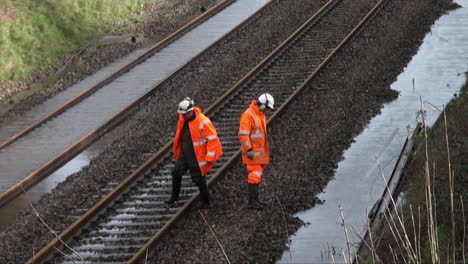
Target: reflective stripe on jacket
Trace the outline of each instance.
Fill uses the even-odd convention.
[[[242,160],[244,164],[268,164],[270,160],[270,150],[267,137],[266,118],[264,114],[257,105],[257,100],[253,100],[248,109],[241,115],[238,136],[240,141],[242,154]],[[246,154],[247,150],[253,148],[254,155],[253,159],[249,159]]]
[[[193,111],[196,113],[196,118],[188,123],[195,153],[202,175],[206,175],[211,169],[216,161],[223,153],[221,144],[215,128],[209,118],[202,114],[200,107],[195,107]],[[174,159],[177,161],[181,152],[181,134],[185,119],[180,113],[173,147]]]

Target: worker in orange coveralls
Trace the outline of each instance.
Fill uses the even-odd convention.
[[[259,96],[258,100],[252,100],[252,101],[248,109],[241,115],[238,136],[241,144],[242,160],[246,166],[248,171],[248,203],[250,208],[257,209],[262,209],[267,205],[258,200],[259,187],[266,166],[270,161],[270,149],[268,141],[267,134],[265,111],[274,107],[274,99],[269,93],[264,93]]]
[[[193,182],[198,186],[200,193],[200,200],[195,207],[201,209],[209,207],[210,202],[208,189],[205,178],[206,174],[211,170],[215,163],[221,156],[223,152],[222,147],[215,128],[209,118],[204,115],[199,107],[194,106],[194,101],[188,97],[179,103],[178,111],[179,118],[173,146],[175,165],[172,171],[172,193],[170,199],[166,201],[166,205],[172,205],[179,199],[182,177],[185,172],[189,169]]]

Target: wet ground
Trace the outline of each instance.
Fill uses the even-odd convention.
[[[412,131],[418,122],[423,122],[418,112],[421,106],[420,97],[425,101],[426,119],[428,126],[432,125],[444,107],[465,82],[464,72],[468,69],[468,49],[466,45],[468,36],[468,1],[462,0],[456,2],[465,7],[453,11],[437,20],[416,54],[391,87],[401,93],[398,99],[384,106],[380,115],[372,119],[368,127],[355,139],[355,143],[344,153],[344,160],[339,163],[334,178],[319,197],[326,203],[296,215],[302,220],[312,224],[300,229],[292,238],[291,252],[295,262],[332,261],[331,251],[335,252],[334,259],[343,259],[341,252],[348,253],[339,207],[343,210],[346,224],[350,232],[349,236],[352,243],[351,254],[354,254],[361,237],[365,235],[367,220],[366,214],[382,195],[385,185],[378,166],[380,161],[385,177],[389,179],[406,138]],[[284,252],[280,262],[289,262],[289,252]],[[306,248],[321,249],[312,251]],[[359,232],[359,236],[355,233],[354,229]]]
[[[345,149],[352,143],[354,137],[362,131],[370,119],[378,113],[383,103],[395,98],[397,94],[388,88],[416,52],[425,34],[441,12],[449,8],[449,3],[442,1],[432,1],[422,4],[418,1],[391,1],[383,11],[386,16],[378,16],[338,56],[276,123],[271,126],[271,133],[273,159],[261,188],[261,197],[270,204],[269,209],[260,212],[245,209],[246,189],[245,169],[238,162],[211,190],[214,207],[202,213],[218,237],[232,263],[270,263],[279,259],[285,247],[286,237],[300,227],[302,223],[294,214],[322,202],[317,197],[332,177]],[[270,9],[276,13],[259,19],[240,36],[236,43],[231,38],[219,48],[179,77],[155,98],[164,98],[167,103],[161,104],[161,100],[153,100],[128,122],[121,126],[122,138],[114,143],[111,151],[106,151],[81,172],[74,175],[35,205],[54,230],[61,230],[72,221],[73,207],[93,203],[92,194],[99,192],[99,187],[112,180],[118,180],[126,176],[136,164],[140,164],[144,159],[145,154],[156,150],[172,136],[175,125],[175,105],[186,95],[194,97],[202,107],[206,106],[269,52],[311,13],[315,11],[324,3],[305,1],[279,1]],[[223,253],[197,211],[192,211],[177,226],[149,259],[150,263],[220,263],[225,261]],[[18,223],[10,227],[13,231],[1,233],[0,260],[6,263],[22,262],[30,255],[32,245],[39,247],[51,238],[51,234],[40,225],[30,211],[18,218]],[[206,93],[203,98],[196,94],[203,89]]]
[[[104,86],[66,111],[25,135],[18,140],[0,150],[0,192],[4,192],[31,173],[106,122],[122,109],[152,89],[184,65],[199,53],[214,43],[268,2],[268,0],[240,0],[230,5],[172,43],[154,54],[146,60],[116,79],[111,83]],[[4,124],[0,129],[0,141],[5,132],[16,130],[20,131],[25,122],[21,116],[19,121],[12,124]],[[56,176],[42,181],[43,186],[49,185],[51,190],[55,186]],[[34,109],[29,112],[31,116],[37,117],[40,113]],[[110,69],[107,69],[94,78],[99,80]],[[100,150],[94,145],[94,152],[101,152],[107,146],[102,146]],[[53,104],[65,97],[60,94],[59,99],[53,100]],[[72,170],[65,165],[62,169],[68,171]],[[32,123],[35,119],[26,119]],[[76,167],[73,161],[70,167]],[[79,89],[72,87],[73,92]],[[133,53],[129,58],[134,58]],[[78,158],[86,157],[85,154]],[[84,87],[78,83],[78,87]],[[48,101],[43,104],[49,105]]]
[[[201,14],[200,8],[208,8],[218,2],[213,0],[205,0],[192,1],[178,0],[162,10],[156,0],[144,8],[151,14],[147,19],[136,27],[124,30],[113,29],[109,34],[117,36],[122,36],[144,34],[145,40],[134,45],[127,41],[108,42],[96,48],[87,50],[80,56],[75,56],[81,67],[74,67],[52,85],[35,94],[26,100],[16,104],[14,108],[4,116],[0,116],[0,138],[2,142],[20,130],[47,114],[87,88],[100,81],[146,50],[143,46],[149,47]],[[109,133],[109,135],[93,145],[38,185],[28,191],[29,197],[32,201],[37,201],[41,195],[49,191],[71,174],[78,171],[117,137],[116,133]],[[30,172],[42,164],[41,160],[50,160],[42,155],[36,155],[29,158],[14,158],[14,156],[8,156],[1,151],[3,158],[0,163],[2,170],[0,183],[3,191],[17,182]],[[28,80],[10,83],[2,83],[2,88],[11,91],[21,90],[44,81],[55,73],[58,68],[62,68],[64,61],[60,61],[56,65],[52,65],[37,76]],[[20,196],[7,206],[1,208],[0,230],[6,228],[7,223],[11,223],[18,212],[28,207],[29,203],[26,197]],[[29,144],[23,139],[20,140],[21,144],[15,147],[19,153],[29,146],[30,150],[30,155],[41,150],[36,144],[35,138],[29,135],[29,140],[34,142]],[[43,137],[56,136],[55,130],[47,128]],[[29,161],[29,166],[19,166],[23,160]],[[76,82],[76,84],[65,90],[64,89]],[[1,99],[7,95],[0,94]],[[74,143],[73,139],[67,142]],[[56,154],[62,151],[56,150]]]

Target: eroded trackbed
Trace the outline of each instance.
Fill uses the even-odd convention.
[[[73,250],[63,248],[64,257],[59,254],[51,255],[60,244],[57,238],[35,256],[37,261],[52,257],[64,263],[118,263],[139,261],[146,255],[171,227],[178,217],[182,216],[198,196],[197,188],[192,185],[188,175],[184,176],[179,206],[170,208],[164,206],[163,201],[169,197],[171,190],[171,171],[173,163],[170,153],[172,142],[168,142],[164,147],[116,188],[109,186],[112,191],[59,236],[63,241],[73,237],[77,238],[70,244]],[[223,145],[224,155],[218,162],[210,174],[209,184],[218,179],[239,155],[239,145],[237,137],[239,117],[253,98],[264,92],[270,92],[275,98],[277,108],[268,121],[273,121],[316,75],[333,56],[362,26],[382,5],[384,1],[368,0],[343,0],[329,2],[294,33],[279,47],[210,107],[206,111],[215,125]]]

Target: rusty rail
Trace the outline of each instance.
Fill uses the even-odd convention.
[[[137,109],[138,106],[155,92],[157,87],[160,87],[172,80],[177,74],[191,65],[218,43],[227,37],[226,36],[195,56],[192,60],[138,99],[134,101],[114,115],[101,126],[95,129],[86,135],[52,159],[44,164],[40,167],[32,172],[23,179],[4,192],[0,194],[0,208],[22,193],[21,187],[27,190],[58,169],[76,156],[106,133],[116,126]],[[83,92],[60,107],[52,112],[46,117],[29,126],[29,127],[10,139],[0,145],[0,149],[10,144],[20,137],[29,132],[33,129],[77,103],[85,97],[88,96],[99,88],[107,84],[136,65],[140,63],[156,52],[163,48],[192,28],[202,22],[208,17],[223,9],[235,0],[223,0],[208,10],[203,14],[193,20],[166,38],[156,44],[134,61],[128,64],[116,72],[111,76],[105,80]],[[233,30],[238,30],[238,26]]]
[[[23,136],[52,118],[58,115],[79,102],[99,89],[115,80],[115,79],[128,71],[148,58],[158,51],[162,49],[197,25],[199,24],[212,15],[221,10],[236,0],[223,0],[205,12],[176,31],[154,45],[136,59],[117,70],[108,77],[97,84],[88,88],[59,107],[51,112],[41,119],[35,122],[0,144],[0,150],[4,148]]]
[[[34,263],[43,261],[54,251],[56,247],[60,246],[60,240],[65,241],[69,239],[92,219],[96,216],[108,205],[123,193],[147,170],[157,161],[170,151],[174,141],[170,141],[135,171],[130,175],[112,191],[90,209],[82,216],[58,236],[60,238],[55,238],[50,242],[30,259],[25,263]],[[232,33],[237,31],[257,18],[262,11],[270,6],[273,2],[273,0],[240,24],[236,26],[233,30],[215,43],[201,52],[187,64],[182,67],[169,77],[159,84],[157,87],[161,86],[167,83],[180,72],[187,68],[200,58],[206,54],[217,45],[229,37]],[[101,133],[105,133],[103,126],[90,133],[81,140],[65,151],[56,157],[72,155],[67,153],[72,151],[73,146],[82,150],[98,138],[90,139]],[[7,196],[0,195],[0,206],[4,206],[3,205],[21,193],[21,181],[15,189]],[[147,94],[140,98],[130,105],[137,105],[151,95]],[[119,117],[120,120],[130,113],[123,114],[124,109],[109,120]],[[36,177],[36,179],[29,179],[31,181],[37,182],[45,176],[41,176],[30,175],[32,178]],[[192,198],[188,203],[188,207],[196,197]],[[234,0],[222,1],[225,3],[236,1]],[[88,139],[89,143],[81,142]],[[62,165],[55,165],[56,168]],[[56,161],[47,163],[53,163],[58,161]],[[117,124],[117,122],[113,126]]]
[[[382,5],[385,0],[381,0],[370,12],[349,34],[320,65],[310,76],[289,98],[289,99],[280,106],[267,121],[267,124],[271,124],[285,109],[305,88],[318,74],[328,62],[330,62],[332,58],[361,28],[369,19]],[[199,193],[197,193],[181,208],[179,212],[160,229],[135,255],[128,263],[138,263],[142,261],[146,255],[146,252],[152,250],[167,232],[178,220],[183,214],[187,212],[193,202],[198,199]],[[315,14],[309,19],[275,50],[241,80],[226,93],[222,98],[226,98],[232,94],[235,90],[243,84],[263,66],[264,66],[277,54],[282,50],[313,21],[335,1],[331,0]],[[234,161],[240,156],[241,151],[239,150],[226,162],[208,182],[208,185],[213,184],[226,170],[232,166]],[[224,101],[220,98],[211,106],[207,109],[206,113],[209,114]]]
[[[146,171],[169,151],[174,141],[170,141],[157,153],[153,156],[133,173],[124,180],[118,187],[99,202],[84,215],[68,228],[60,234],[60,238],[65,241],[68,239],[91,219],[104,209],[105,205],[109,204],[132,185],[140,175]],[[294,100],[332,59],[343,47],[361,28],[382,5],[385,0],[380,0],[361,21],[334,49],[319,65],[316,69],[288,98],[273,114],[268,120],[268,124],[271,124],[280,114],[286,110],[286,106]],[[307,21],[276,49],[243,78],[232,87],[221,97],[212,104],[204,113],[209,115],[232,95],[236,90],[247,82],[261,68],[268,64],[275,55],[278,54],[289,44],[328,7],[336,0],[331,0]],[[182,208],[168,221],[164,225],[127,263],[137,263],[143,260],[148,251],[152,250],[167,232],[188,210],[193,202],[198,198],[199,194],[198,192],[189,199]],[[207,184],[211,185],[217,181],[226,170],[231,167],[240,154],[240,150],[237,150],[229,159],[210,179]],[[52,241],[36,255],[34,259],[30,259],[27,263],[32,263],[36,260],[44,260],[47,255],[54,251],[59,244],[58,238]]]

